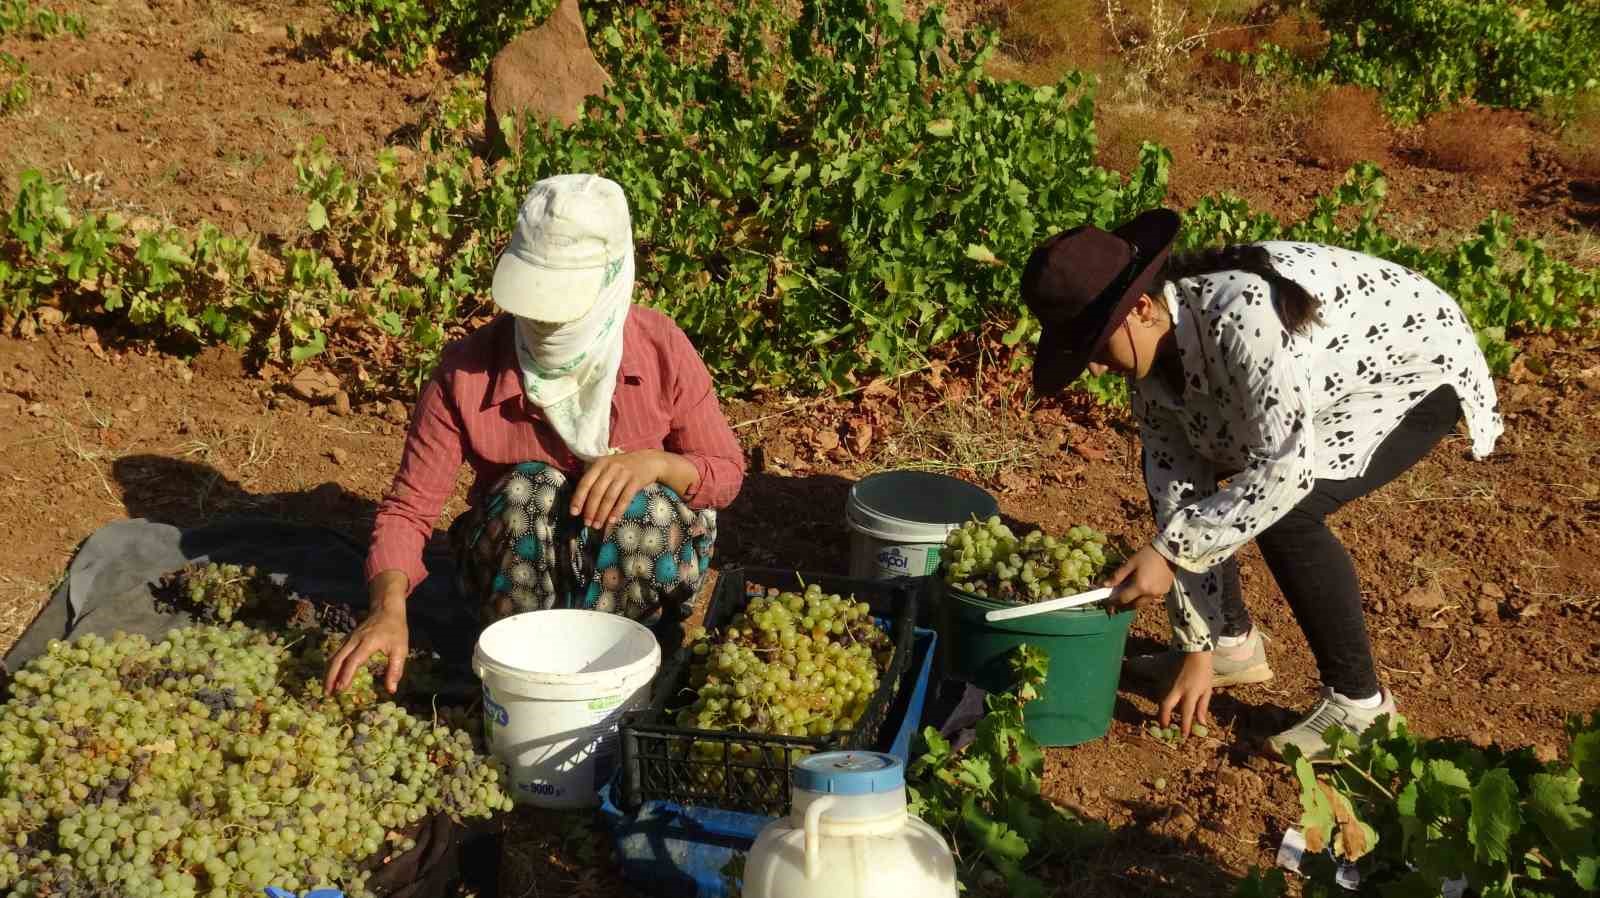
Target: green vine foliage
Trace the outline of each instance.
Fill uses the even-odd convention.
[[[1600,43],[1600,6],[1588,0],[1526,0],[1512,4],[1503,0],[1324,0],[1314,6],[1331,36],[1322,54],[1307,63],[1281,47],[1270,46],[1243,58],[1261,74],[1291,73],[1309,81],[1357,84],[1380,91],[1393,118],[1408,123],[1468,99],[1490,106],[1536,110],[1552,99],[1556,105],[1600,84],[1600,59],[1593,51]]]
[[[1464,741],[1418,738],[1399,720],[1384,719],[1359,736],[1333,728],[1324,737],[1333,750],[1332,764],[1315,768],[1302,757],[1292,760],[1299,781],[1307,848],[1308,895],[1332,896],[1344,893],[1334,884],[1335,860],[1359,864],[1364,892],[1401,897],[1440,896],[1443,882],[1464,880],[1470,893],[1485,898],[1577,898],[1600,890],[1600,712],[1569,722],[1570,747],[1565,762],[1541,763],[1529,749],[1479,748]],[[1270,877],[1248,879],[1242,894],[1278,894]]]
[[[949,35],[937,8],[910,20],[891,1],[811,0],[799,6],[756,0],[728,12],[722,4],[612,4],[590,8],[593,40],[615,83],[575,127],[526,127],[517,150],[501,144],[488,159],[474,135],[484,115],[480,83],[465,76],[432,112],[416,152],[385,151],[358,172],[345,169],[316,142],[299,153],[295,169],[307,204],[303,230],[279,246],[201,226],[186,231],[69,209],[64,188],[36,172],[24,173],[0,231],[0,308],[15,315],[47,303],[78,317],[110,318],[140,335],[188,347],[221,341],[292,365],[345,340],[415,385],[426,377],[453,328],[485,310],[494,263],[528,187],[538,178],[564,171],[599,171],[625,184],[634,211],[641,301],[670,313],[689,333],[728,393],[770,387],[804,391],[845,387],[922,364],[930,349],[959,334],[995,329],[1012,345],[1027,348],[1039,332],[1018,301],[1020,267],[1040,238],[1079,223],[1110,226],[1163,201],[1170,154],[1151,144],[1126,176],[1096,166],[1092,85],[1076,73],[1041,89],[985,76],[990,35]],[[1227,195],[1204,199],[1186,215],[1185,246],[1284,237],[1328,242],[1380,255],[1422,271],[1460,300],[1497,370],[1508,366],[1514,333],[1585,325],[1600,294],[1600,275],[1553,260],[1539,242],[1516,237],[1509,218],[1494,215],[1468,239],[1429,248],[1401,240],[1382,226],[1383,178],[1376,168],[1360,165],[1301,222],[1282,223]],[[1120,379],[1083,384],[1105,402],[1126,396]]]
[[[1534,332],[1574,328],[1587,324],[1600,299],[1600,271],[1581,269],[1551,257],[1540,241],[1516,237],[1512,220],[1502,213],[1491,214],[1470,237],[1430,248],[1406,242],[1381,226],[1386,183],[1378,167],[1364,163],[1353,167],[1339,188],[1318,198],[1310,214],[1298,223],[1286,224],[1268,215],[1251,211],[1243,200],[1228,195],[1204,198],[1186,213],[1180,248],[1275,239],[1303,240],[1341,246],[1382,257],[1422,273],[1459,301],[1494,371],[1504,373],[1516,352],[1506,338],[1510,331]]]
[[[87,33],[83,18],[77,15],[64,13],[51,9],[34,7],[29,0],[0,0],[0,37],[16,34],[36,38],[49,38],[64,34],[82,37]]]
[[[1025,644],[1010,658],[1016,684],[1011,692],[990,694],[973,743],[958,753],[932,726],[922,733],[926,752],[910,765],[908,781],[912,813],[948,834],[957,856],[958,874],[964,883],[992,888],[1003,883],[1007,894],[1027,898],[1041,898],[1050,892],[1037,874],[1045,864],[1067,860],[1104,840],[1107,832],[1101,824],[1083,822],[1041,795],[1045,752],[1024,730],[1025,706],[1041,694],[1048,671],[1048,656]]]
[[[332,0],[333,9],[347,17],[359,32],[352,49],[366,58],[383,59],[404,70],[413,70],[444,53],[459,67],[482,73],[496,52],[523,30],[544,20],[556,6],[556,0]]]

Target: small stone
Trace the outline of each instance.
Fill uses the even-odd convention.
[[[385,414],[387,419],[391,423],[404,426],[409,421],[409,412],[405,404],[398,399],[394,399],[388,403]]]
[[[137,395],[129,403],[127,407],[128,412],[135,414],[145,411],[148,406],[148,398],[142,395]]]
[[[1401,595],[1399,601],[1414,608],[1427,609],[1433,609],[1445,606],[1446,600],[1443,591],[1437,582],[1431,580],[1427,583],[1414,588]]]
[[[35,312],[35,316],[42,327],[49,328],[59,327],[65,321],[65,315],[60,309],[49,306],[41,306]]]
[[[314,368],[306,368],[295,374],[289,385],[291,392],[308,402],[319,403],[331,400],[340,389],[338,378],[330,372]]]
[[[1497,600],[1506,598],[1506,593],[1502,587],[1495,583],[1491,582],[1487,582],[1481,585],[1480,591],[1483,596]]]
[[[37,401],[30,404],[26,407],[26,411],[30,416],[37,417],[43,417],[48,412],[43,403]]]
[[[1538,616],[1542,611],[1542,603],[1535,601],[1522,608],[1518,613],[1519,618],[1524,619],[1529,619]]]
[[[347,391],[340,389],[334,394],[333,401],[333,410],[336,415],[343,416],[347,416],[351,414],[352,410],[352,406],[350,397]]]
[[[1554,762],[1559,759],[1560,755],[1559,751],[1553,744],[1546,743],[1535,746],[1534,751],[1535,756],[1540,762],[1548,764]]]
[[[1499,612],[1499,607],[1498,602],[1493,599],[1486,597],[1479,597],[1475,603],[1476,611],[1480,618],[1487,619],[1491,619],[1497,617]]]
[[[30,341],[36,338],[38,330],[38,326],[36,321],[33,316],[24,315],[18,322],[15,329],[18,338],[26,341]]]
[[[1232,767],[1222,767],[1217,772],[1217,780],[1220,785],[1232,789],[1238,789],[1243,783],[1243,779],[1239,771]]]
[[[192,381],[194,376],[193,370],[186,366],[181,366],[177,368],[176,375],[180,382],[184,383],[188,383]]]
[[[1153,785],[1155,791],[1160,792],[1165,791],[1167,787],[1167,780],[1163,777],[1159,777],[1154,780]]]
[[[237,215],[242,211],[239,202],[231,197],[225,196],[218,196],[213,201],[213,206],[218,213],[229,215]]]
[[[335,447],[330,450],[330,456],[336,465],[344,466],[348,459],[348,451],[339,447]]]
[[[1471,631],[1472,635],[1480,640],[1489,638],[1489,631],[1487,628],[1480,626],[1474,626]]]

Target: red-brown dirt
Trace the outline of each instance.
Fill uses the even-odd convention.
[[[1411,473],[1344,511],[1336,521],[1364,576],[1368,617],[1385,679],[1422,732],[1559,748],[1563,715],[1600,706],[1600,567],[1592,555],[1600,540],[1600,346],[1590,338],[1526,341],[1530,361],[1500,385],[1509,429],[1491,460],[1468,462],[1461,438],[1449,440]],[[434,68],[412,76],[336,61],[312,35],[333,21],[317,0],[272,6],[222,0],[148,0],[126,4],[62,3],[90,20],[88,38],[0,39],[0,49],[24,59],[39,77],[30,106],[0,127],[0,162],[10,189],[17,171],[32,165],[72,180],[74,200],[191,225],[201,220],[287,235],[303,220],[291,162],[296,145],[324,135],[341,158],[359,163],[388,142],[406,142],[449,73]],[[0,650],[12,643],[58,580],[78,542],[104,523],[133,515],[189,525],[245,512],[327,524],[363,537],[399,454],[404,412],[380,402],[341,415],[252,376],[232,353],[213,350],[189,362],[110,346],[76,328],[48,327],[31,342],[0,334],[0,621]],[[1019,396],[1019,382],[997,365],[957,373],[940,368],[840,400],[798,404],[779,397],[729,404],[753,463],[744,494],[723,520],[720,561],[842,571],[848,562],[842,509],[850,480],[881,467],[917,462],[973,479],[996,493],[1006,513],[1023,524],[1057,527],[1083,522],[1136,539],[1149,531],[1131,428],[1123,416],[1078,404],[1015,415],[996,398]],[[1269,864],[1279,836],[1299,815],[1290,777],[1255,754],[1254,745],[1312,699],[1315,676],[1305,644],[1253,549],[1244,554],[1246,601],[1272,636],[1276,681],[1219,697],[1212,737],[1172,749],[1141,735],[1153,702],[1125,691],[1109,736],[1087,746],[1050,752],[1049,794],[1087,816],[1111,822],[1116,834],[1072,884],[1085,895],[1222,894],[1249,864]],[[1386,169],[1394,228],[1426,242],[1467,232],[1493,209],[1514,213],[1527,231],[1551,238],[1561,257],[1600,264],[1600,189],[1552,134],[1526,119],[1508,164],[1483,174],[1444,171],[1428,163],[1416,134],[1394,134]],[[1279,216],[1298,216],[1341,178],[1293,140],[1297,111],[1240,83],[1146,98],[1162,114],[1123,133],[1160,139],[1163,120],[1181,123],[1186,151],[1174,170],[1170,202],[1177,207],[1226,189]],[[603,860],[578,864],[565,837],[552,840],[551,894],[616,894]],[[1133,647],[1150,648],[1162,632],[1159,612],[1144,614]],[[996,1],[960,3],[958,21],[993,20]],[[1436,584],[1444,604],[1419,608],[1402,597]]]
[[[1600,343],[1538,341],[1527,347],[1536,363],[1500,385],[1509,427],[1492,459],[1471,463],[1462,437],[1451,438],[1408,475],[1343,511],[1335,522],[1363,574],[1368,618],[1384,678],[1421,732],[1559,749],[1564,716],[1600,705],[1600,570],[1590,553],[1600,542],[1600,421],[1588,411],[1600,395]],[[0,535],[12,549],[0,564],[0,647],[10,644],[59,577],[76,543],[103,523],[134,515],[188,525],[243,512],[313,521],[363,536],[398,455],[402,429],[378,406],[339,416],[243,375],[237,360],[219,351],[187,364],[156,356],[108,350],[70,329],[0,345]],[[885,464],[932,459],[996,492],[1004,513],[1020,524],[1059,529],[1079,521],[1135,540],[1149,533],[1131,428],[1123,416],[1076,404],[1018,414],[1004,403],[1022,392],[1016,377],[959,375],[940,368],[840,400],[816,403],[734,402],[728,407],[753,461],[745,491],[723,518],[719,561],[843,572],[849,545],[841,520],[849,482]],[[1091,894],[1216,894],[1252,864],[1268,864],[1281,832],[1298,817],[1296,793],[1286,772],[1259,757],[1255,746],[1312,701],[1317,679],[1303,640],[1254,550],[1244,552],[1244,581],[1249,607],[1271,635],[1276,681],[1227,693],[1212,704],[1218,725],[1209,738],[1171,749],[1142,735],[1154,702],[1124,690],[1110,735],[1092,744],[1050,752],[1047,792],[1070,808],[1114,826],[1113,840],[1082,870]],[[1154,610],[1139,619],[1131,648],[1155,647],[1164,622]],[[1405,598],[1415,587],[1437,584],[1443,604],[1418,608]]]

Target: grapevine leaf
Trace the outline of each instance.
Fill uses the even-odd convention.
[[[1495,768],[1484,775],[1472,790],[1471,813],[1468,823],[1468,837],[1474,848],[1474,856],[1480,864],[1490,865],[1504,862],[1508,859],[1511,837],[1522,827],[1523,819],[1518,805],[1519,797],[1518,789],[1509,772],[1503,768]]]
[[[321,231],[329,225],[329,218],[325,206],[318,200],[312,199],[307,207],[306,222],[312,231]]]
[[[957,763],[957,779],[962,783],[986,795],[992,791],[994,783],[994,777],[989,762],[985,759],[977,757],[966,757]]]
[[[980,850],[993,859],[1019,861],[1028,854],[1029,848],[1027,842],[1004,822],[992,819],[979,808],[974,797],[970,795],[963,801],[962,820],[967,830],[975,839]]]
[[[1600,727],[1589,731],[1574,733],[1569,754],[1571,763],[1585,782],[1600,785]]]
[[[1020,796],[1006,796],[1001,808],[1003,818],[1021,837],[1029,842],[1036,842],[1044,832],[1045,821],[1034,813],[1034,802]]]
[[[999,266],[1004,264],[988,247],[980,244],[968,244],[965,251],[966,258],[983,264]]]
[[[1003,859],[995,859],[994,864],[997,870],[1005,878],[1009,894],[1021,898],[1047,898],[1049,893],[1045,887],[1044,883],[1037,878],[1025,872],[1021,864]]]
[[[1303,756],[1295,760],[1295,773],[1301,789],[1300,797],[1302,808],[1301,828],[1304,833],[1307,849],[1315,855],[1327,849],[1335,824],[1333,810],[1317,781],[1313,767]]]
[[[1588,883],[1583,886],[1592,890],[1595,886],[1595,877],[1600,859],[1600,849],[1595,836],[1596,825],[1592,812],[1580,804],[1581,780],[1571,775],[1536,774],[1530,780],[1529,814],[1534,824],[1555,849],[1562,862],[1577,873],[1587,866]]]

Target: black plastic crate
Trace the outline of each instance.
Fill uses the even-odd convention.
[[[620,723],[623,804],[630,812],[646,801],[658,800],[777,816],[789,812],[791,768],[803,753],[870,748],[875,743],[911,661],[914,629],[922,586],[909,581],[877,581],[809,574],[783,570],[730,567],[722,571],[703,623],[708,630],[718,630],[769,588],[797,592],[814,583],[825,592],[867,602],[877,623],[890,635],[894,646],[890,664],[854,728],[817,738],[678,728],[674,721],[677,709],[693,700],[687,688],[692,660],[688,645],[676,650],[662,668],[647,709],[625,714]],[[735,758],[735,749],[752,749],[751,756]],[[711,747],[694,753],[695,744]]]

